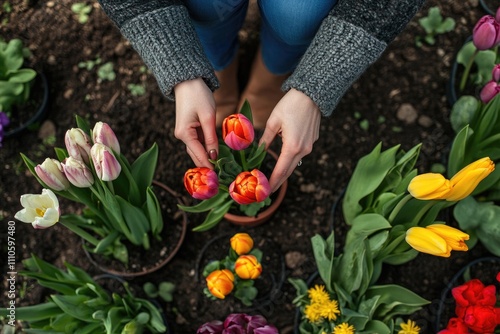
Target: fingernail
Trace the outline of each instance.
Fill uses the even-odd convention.
[[[209,152],[209,158],[212,160],[216,160],[217,158],[217,151],[215,149],[211,149]]]

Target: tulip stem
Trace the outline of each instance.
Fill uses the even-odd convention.
[[[393,224],[392,223],[395,218],[405,204],[413,197],[411,194],[407,194],[406,196],[402,198],[399,202],[394,208],[391,212],[391,213],[388,219],[389,223]]]
[[[470,58],[464,70],[461,80],[459,88],[462,92],[465,87],[469,74],[471,68],[475,58],[478,53],[479,50],[476,48],[473,54]]]
[[[244,150],[241,150],[239,151],[241,159],[241,164],[244,171],[247,171],[247,163],[245,154]]]
[[[418,223],[427,212],[435,203],[434,201],[430,200],[423,208],[418,211],[413,220],[414,223],[415,221],[418,225]]]
[[[115,193],[113,183],[112,181],[107,181],[107,182],[108,187],[114,196]]]
[[[500,140],[500,134],[496,134],[487,138],[483,141],[477,146],[476,150],[478,150],[478,151],[494,142],[498,140]]]
[[[91,244],[95,246],[99,245],[99,240],[94,237],[86,231],[75,224],[69,221],[66,221],[66,218],[65,220],[63,215],[60,220],[60,223],[67,228]]]

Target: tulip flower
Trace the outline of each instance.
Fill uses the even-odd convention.
[[[95,170],[98,178],[103,181],[112,181],[116,179],[119,175],[121,171],[121,166],[120,164],[109,147],[99,143],[95,143],[91,149],[91,155]]]
[[[493,67],[492,72],[492,79],[497,82],[500,81],[500,64],[497,64]]]
[[[230,240],[231,248],[239,255],[241,255],[249,253],[253,247],[254,243],[253,239],[251,238],[249,234],[245,233],[236,233]]]
[[[86,188],[92,186],[94,182],[94,178],[92,173],[90,169],[82,161],[72,157],[69,157],[61,164],[63,169],[64,173],[71,184],[77,187],[82,188]]]
[[[237,275],[242,279],[257,279],[261,275],[262,271],[262,266],[254,255],[242,255],[236,260],[234,269]]]
[[[446,240],[430,230],[426,229],[422,227],[413,227],[408,229],[406,233],[406,241],[411,247],[420,252],[429,254],[437,256],[448,257],[451,255],[451,246],[446,243]]]
[[[216,270],[212,272],[206,277],[207,287],[211,294],[217,298],[222,299],[232,291],[234,287],[234,276],[230,270],[226,269]]]
[[[467,307],[466,312],[463,318],[464,322],[470,329],[476,333],[494,333],[497,325],[498,325],[497,319],[498,315],[498,311],[493,306],[489,306],[471,305],[473,306]]]
[[[216,320],[214,321],[208,322],[199,327],[196,333],[197,334],[219,334],[223,332],[224,328],[223,323],[220,321]]]
[[[411,195],[418,199],[424,200],[443,199],[449,201],[458,201],[463,199],[470,195],[481,181],[494,171],[495,166],[493,162],[489,157],[485,157],[474,162],[468,165],[461,170],[449,180],[445,179],[442,175],[434,173],[428,173],[419,175],[413,178],[408,186],[408,190]]]
[[[120,146],[117,138],[115,134],[111,128],[107,123],[101,122],[97,122],[94,127],[92,134],[92,136],[94,143],[99,143],[104,145],[112,149],[116,154],[120,154]]]
[[[451,248],[452,250],[463,251],[467,251],[468,247],[464,241],[469,239],[469,235],[457,229],[444,224],[432,224],[428,226],[427,225],[426,229],[431,231],[443,238],[446,242]]]
[[[268,179],[266,177],[261,171],[255,169],[250,172],[245,171],[239,174],[229,187],[229,193],[233,200],[240,204],[247,204],[264,201],[270,194],[271,190]]]
[[[14,217],[19,220],[26,223],[31,223],[35,229],[44,229],[54,225],[59,221],[60,212],[59,209],[59,203],[55,194],[49,189],[43,189],[41,194],[25,194],[20,197],[20,202],[23,207],[23,210],[17,212]]]
[[[441,224],[432,224],[425,228],[421,227],[413,227],[407,230],[406,235],[406,242],[413,248],[420,252],[426,253],[437,256],[448,257],[451,255],[451,250],[463,251],[467,251],[468,248],[464,241],[469,239],[469,235],[455,228]]]
[[[198,167],[187,170],[184,176],[184,185],[186,189],[192,197],[201,200],[209,199],[217,194],[219,185],[218,177],[216,172],[208,168],[204,167]]]
[[[54,159],[46,158],[42,164],[37,165],[34,169],[38,177],[50,188],[54,190],[59,191],[67,190],[71,186],[67,178],[64,174],[63,168],[61,164],[58,160]]]
[[[82,130],[78,128],[73,128],[66,131],[65,138],[65,143],[69,156],[82,161],[88,164],[90,161],[90,152],[91,148],[90,137]]]
[[[255,133],[252,123],[248,118],[241,114],[233,114],[224,119],[222,126],[222,137],[227,146],[234,150],[243,150],[250,146],[254,139]]]
[[[482,102],[486,104],[494,98],[500,91],[500,86],[496,81],[492,80],[491,80],[482,87],[480,94],[480,98]]]
[[[463,334],[469,333],[469,329],[462,319],[454,317],[449,320],[446,329],[439,331],[438,334],[458,334],[465,333]]]
[[[496,21],[494,17],[490,15],[485,15],[477,22],[473,30],[473,43],[478,50],[486,50],[491,48],[497,45],[500,41],[500,23]]]

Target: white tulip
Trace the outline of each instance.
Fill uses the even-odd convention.
[[[20,201],[23,209],[17,212],[14,217],[19,220],[26,223],[31,223],[35,229],[44,229],[54,225],[59,221],[60,212],[59,209],[59,203],[55,194],[50,189],[43,189],[41,194],[25,194],[21,196]]]

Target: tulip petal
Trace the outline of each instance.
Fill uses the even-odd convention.
[[[444,199],[451,190],[450,182],[443,175],[436,173],[428,173],[419,175],[413,178],[408,186],[408,190],[410,194],[414,197],[418,199],[425,200],[440,199]]]
[[[438,256],[447,257],[451,256],[451,248],[442,237],[431,231],[427,229],[420,227],[413,227],[408,229],[406,233],[406,241],[411,247],[420,252]]]

